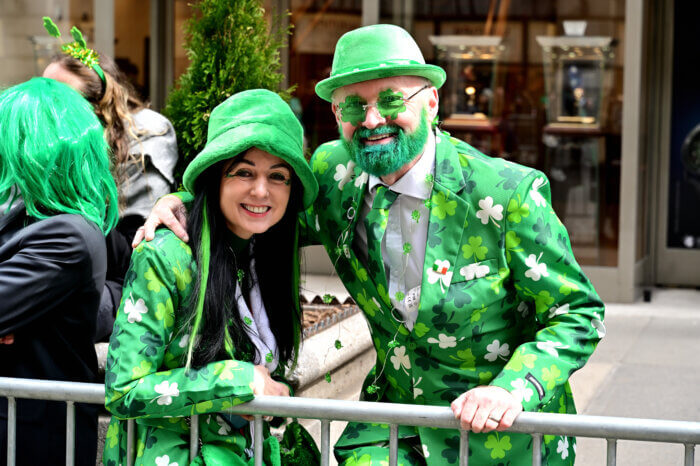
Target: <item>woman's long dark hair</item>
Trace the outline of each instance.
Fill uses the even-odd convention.
[[[254,236],[252,258],[246,250],[236,255],[231,247],[231,235],[219,205],[219,194],[223,165],[231,161],[225,160],[210,167],[198,177],[195,187],[195,197],[188,221],[188,232],[193,253],[198,265],[197,274],[189,303],[185,303],[185,322],[192,322],[195,318],[197,300],[202,278],[201,261],[201,241],[205,205],[210,229],[210,258],[201,325],[198,334],[200,339],[193,351],[192,360],[193,367],[199,367],[209,362],[225,358],[225,330],[227,326],[236,352],[255,354],[248,332],[248,326],[243,323],[236,303],[235,292],[239,269],[243,270],[245,275],[241,285],[243,295],[247,296],[254,284],[248,271],[251,258],[255,260],[255,270],[259,287],[272,332],[276,339],[281,365],[295,358],[301,334],[301,316],[299,300],[298,229],[297,215],[302,208],[302,184],[293,172],[290,197],[285,213],[280,221],[265,232]]]

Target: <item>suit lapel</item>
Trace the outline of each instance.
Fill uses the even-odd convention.
[[[420,320],[422,311],[430,308],[444,298],[456,272],[455,265],[457,261],[467,216],[471,206],[468,200],[460,196],[465,186],[465,182],[457,151],[447,135],[438,133],[436,151],[435,179],[429,206],[430,210],[427,245],[423,270],[421,293],[418,320]]]

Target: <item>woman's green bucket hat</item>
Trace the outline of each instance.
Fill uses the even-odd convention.
[[[303,154],[303,128],[289,106],[274,92],[263,89],[254,89],[235,94],[217,106],[212,112],[209,120],[206,146],[188,166],[183,176],[183,185],[189,192],[194,192],[195,182],[199,175],[215,163],[238,155],[253,147],[258,148],[282,159],[290,165],[303,185],[303,204],[306,209],[312,204],[318,193],[318,184]]]
[[[396,76],[417,76],[426,78],[437,88],[441,87],[446,78],[445,71],[438,66],[427,64],[416,42],[407,31],[395,25],[377,24],[356,29],[346,33],[337,41],[330,77],[319,82],[315,88],[317,95],[330,103],[333,91],[340,87],[368,80]]]

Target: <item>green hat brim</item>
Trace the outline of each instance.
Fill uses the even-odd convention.
[[[302,201],[305,209],[311,206],[318,192],[318,185],[309,165],[304,158],[294,153],[288,148],[277,143],[280,137],[276,133],[280,131],[279,126],[270,125],[263,122],[255,122],[232,128],[221,134],[212,141],[208,142],[206,146],[188,166],[183,176],[183,186],[190,192],[194,193],[195,183],[200,174],[211,166],[223,160],[229,159],[255,147],[278,157],[288,163],[303,185],[303,196]]]
[[[398,76],[418,76],[428,79],[436,88],[440,88],[444,83],[446,78],[446,74],[444,70],[438,66],[426,64],[407,64],[405,65],[387,65],[383,66],[379,65],[360,70],[357,69],[343,73],[337,74],[321,81],[315,87],[316,94],[321,98],[329,102],[332,102],[332,93],[337,89],[344,86],[370,80]]]

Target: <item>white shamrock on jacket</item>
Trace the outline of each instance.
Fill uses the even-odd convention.
[[[499,357],[504,360],[510,355],[509,344],[505,342],[502,346],[499,340],[497,339],[492,341],[486,348],[488,352],[484,357],[487,360],[491,362],[495,361]]]
[[[177,462],[170,463],[170,459],[168,454],[156,458],[155,461],[156,466],[179,466]]]
[[[519,378],[511,382],[511,386],[515,389],[511,393],[515,396],[517,400],[521,403],[524,401],[529,401],[534,393],[532,389],[526,387],[526,382],[523,378]]]
[[[438,344],[439,348],[444,349],[451,348],[456,346],[457,340],[455,336],[448,336],[442,333],[438,335],[438,340],[433,337],[428,338],[428,343],[434,344]]]
[[[532,279],[534,281],[539,281],[542,276],[548,277],[549,275],[546,264],[544,263],[540,263],[539,261],[542,255],[542,252],[538,258],[535,254],[530,254],[525,261],[525,264],[530,268],[525,272],[525,276]]]
[[[394,349],[394,355],[390,357],[390,361],[391,361],[395,370],[397,370],[402,367],[406,373],[407,369],[411,369],[411,365],[410,360],[406,353],[406,349],[405,346],[399,346]]]
[[[498,226],[496,220],[503,220],[503,206],[498,204],[494,205],[494,201],[491,196],[487,196],[487,197],[483,199],[478,201],[479,207],[482,209],[476,212],[476,216],[481,220],[482,224],[487,224],[491,220]]]
[[[356,164],[352,161],[348,161],[347,165],[339,164],[336,167],[336,171],[334,175],[334,180],[338,182],[338,189],[342,191],[345,185],[350,179],[354,175],[354,171],[353,169]]]
[[[598,336],[598,338],[603,338],[606,334],[606,329],[603,323],[599,313],[595,312],[593,314],[595,318],[592,320],[592,324],[595,329],[596,329]]]
[[[154,387],[155,392],[161,394],[157,397],[157,405],[170,405],[172,402],[172,397],[176,397],[179,396],[179,391],[177,382],[174,382],[170,385],[167,380],[165,380]]]
[[[460,269],[459,272],[466,280],[472,280],[476,278],[481,278],[487,275],[490,271],[489,266],[487,265],[483,265],[479,262],[465,266]]]
[[[568,449],[569,445],[568,438],[566,437],[562,437],[559,441],[558,439],[557,448],[557,453],[559,453],[560,454],[562,459],[565,460],[568,456],[569,454]]]
[[[537,190],[545,184],[545,180],[542,178],[537,178],[533,183],[529,194],[531,198],[534,202],[537,207],[543,207],[547,205],[546,201],[543,195]]]
[[[142,318],[142,314],[148,313],[148,309],[144,301],[144,299],[140,298],[134,303],[133,298],[130,294],[130,296],[125,302],[124,307],[124,311],[127,315],[127,321],[130,323],[141,322]]]
[[[427,270],[427,275],[429,284],[434,284],[439,281],[440,283],[441,289],[444,293],[445,287],[449,287],[453,274],[453,272],[449,270],[452,266],[448,260],[436,260],[432,267]]]
[[[563,345],[557,341],[543,341],[536,344],[537,348],[544,351],[548,353],[554,357],[558,357],[558,353],[557,349],[566,349],[570,347],[569,345]]]
[[[220,435],[229,435],[231,431],[231,426],[224,420],[219,416],[216,416],[216,421],[220,428],[219,429],[217,433]]]

